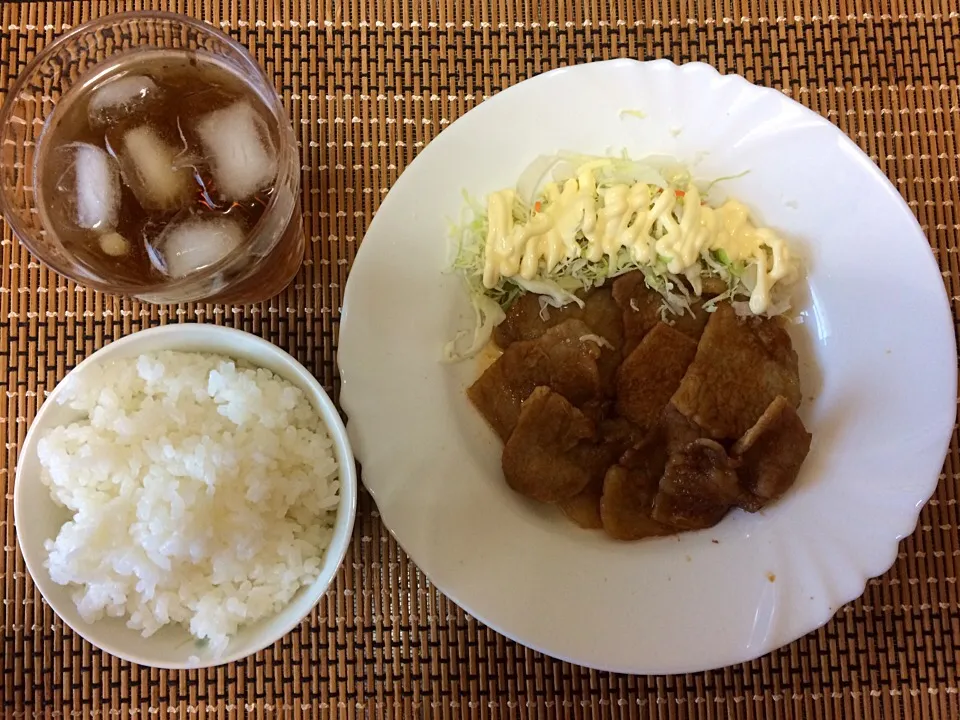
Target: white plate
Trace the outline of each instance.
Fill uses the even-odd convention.
[[[363,476],[391,533],[438,587],[476,617],[511,638],[553,656],[601,669],[639,673],[671,673],[702,670],[753,659],[816,629],[894,562],[899,540],[914,529],[919,510],[935,489],[956,412],[956,351],[951,317],[938,267],[911,211],[875,165],[833,125],[784,96],[703,65],[618,60],[552,71],[506,90],[469,112],[431,142],[391,189],[362,243],[347,285],[340,337],[341,398]],[[653,154],[675,156],[705,179],[751,171],[723,188],[747,203],[761,221],[791,235],[808,256],[809,296],[796,337],[805,395],[801,413],[815,439],[801,476],[787,497],[760,515],[735,511],[713,530],[624,545],[574,527],[551,509],[528,502],[506,488],[499,467],[501,445],[462,393],[477,374],[476,364],[440,365],[441,347],[471,316],[460,282],[444,272],[448,260],[447,221],[458,216],[464,188],[478,196],[512,184],[534,156],[563,149],[593,153],[622,148],[635,158]],[[647,117],[620,116],[623,109],[641,110]]]

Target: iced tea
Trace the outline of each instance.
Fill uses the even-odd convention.
[[[59,98],[45,122],[32,157],[34,207],[43,229],[37,231],[78,269],[77,275],[96,278],[94,286],[132,289],[131,294],[157,302],[187,300],[246,302],[268,298],[289,283],[302,261],[303,239],[298,207],[299,165],[289,122],[277,112],[277,100],[236,70],[236,64],[202,49],[150,48],[117,53],[81,75]]]

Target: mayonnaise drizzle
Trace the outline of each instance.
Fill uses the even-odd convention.
[[[591,263],[618,256],[622,250],[638,265],[654,265],[659,259],[670,273],[686,276],[698,292],[705,251],[723,251],[730,262],[755,267],[756,276],[750,294],[750,310],[757,315],[766,312],[771,302],[771,291],[777,282],[793,276],[796,264],[786,243],[770,229],[755,227],[744,204],[732,199],[715,208],[703,203],[699,191],[691,184],[684,194],[641,182],[608,185],[598,189],[593,164],[583,165],[577,176],[560,183],[549,183],[542,192],[540,206],[525,223],[514,219],[515,192],[509,188],[491,194],[487,200],[488,220],[483,281],[487,288],[495,287],[501,278],[519,277],[529,282],[542,273],[550,274],[562,263],[582,256]],[[584,247],[577,241],[580,234],[585,240]]]

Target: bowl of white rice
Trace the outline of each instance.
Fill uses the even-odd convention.
[[[13,495],[17,539],[32,579],[49,605],[70,627],[94,645],[123,659],[158,668],[208,667],[234,661],[268,647],[308,617],[332,584],[350,543],[356,508],[357,480],[355,463],[338,410],[316,379],[292,357],[263,339],[241,331],[212,325],[182,324],[144,330],[107,345],[73,369],[45,400],[21,447]]]

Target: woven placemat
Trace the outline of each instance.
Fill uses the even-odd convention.
[[[0,431],[6,444],[0,460],[3,622],[0,691],[4,717],[151,717],[240,718],[248,716],[382,718],[958,718],[958,476],[960,458],[955,436],[937,493],[923,511],[916,532],[904,541],[895,566],[822,629],[758,661],[714,672],[670,677],[632,677],[597,672],[558,662],[505,640],[443,598],[401,551],[380,522],[372,501],[362,493],[354,542],[335,584],[307,621],[265,653],[213,670],[169,672],[141,668],[97,651],[62,624],[37,594],[17,548],[12,513],[13,474],[20,443],[41,399],[76,362],[106,343],[144,327],[175,321],[217,322],[253,331],[292,353],[337,393],[335,356],[342,292],[355,251],[382,197],[417,152],[448,124],[490,95],[539,71],[614,56],[700,60],[780,90],[836,123],[882,168],[914,209],[937,257],[953,306],[960,298],[957,218],[960,19],[953,3],[905,0],[892,11],[883,3],[629,1],[483,0],[330,0],[268,0],[139,2],[3,3],[0,13],[0,92],[4,92],[38,49],[68,28],[107,12],[156,6],[208,20],[248,47],[275,79],[302,141],[307,260],[291,288],[268,304],[243,308],[215,306],[149,307],[79,289],[38,265],[3,226],[0,268]]]

